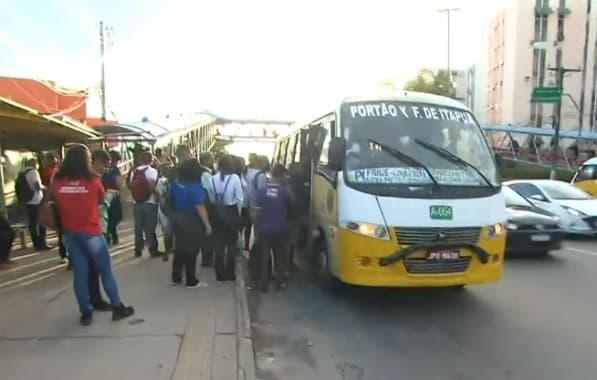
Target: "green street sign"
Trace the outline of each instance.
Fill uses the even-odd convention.
[[[534,88],[532,94],[531,101],[537,103],[557,103],[561,101],[562,93],[561,89],[559,87],[555,87],[538,87]]]
[[[431,219],[442,220],[452,220],[453,218],[453,210],[451,206],[441,205],[432,205],[429,209],[429,215]]]

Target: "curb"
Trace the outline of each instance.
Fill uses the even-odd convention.
[[[250,315],[248,304],[246,284],[246,260],[241,256],[237,261],[237,279],[235,288],[237,316],[237,332],[236,336],[237,340],[238,366],[238,380],[256,380],[256,373],[255,356],[252,339],[252,331]]]

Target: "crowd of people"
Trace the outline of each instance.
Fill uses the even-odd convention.
[[[40,219],[45,203],[53,204],[60,256],[73,272],[75,293],[81,315],[81,324],[90,325],[94,311],[112,311],[114,321],[133,315],[135,309],[122,303],[111,266],[109,246],[119,244],[118,226],[123,216],[121,192],[126,186],[133,197],[134,235],[134,255],[140,258],[146,248],[150,256],[167,261],[172,254],[171,278],[172,284],[194,288],[208,286],[197,277],[197,262],[200,257],[202,267],[214,267],[216,281],[236,281],[235,258],[244,251],[249,257],[251,287],[258,287],[264,292],[269,291],[270,281],[274,280],[278,289],[287,288],[292,253],[298,242],[301,228],[305,226],[308,207],[305,175],[300,164],[294,163],[288,169],[278,163],[271,168],[267,157],[251,154],[247,164],[243,158],[226,154],[216,158],[210,151],[195,155],[187,145],[179,145],[173,158],[157,148],[153,154],[148,150],[135,151],[133,168],[124,176],[119,169],[121,158],[119,152],[99,150],[92,152],[84,145],[75,145],[68,150],[62,163],[55,154],[46,154],[41,171],[36,160],[29,160],[17,181],[17,199],[26,206],[31,237],[35,250],[42,251],[50,249],[46,242],[46,229]],[[5,219],[0,218],[0,266],[10,265],[9,253],[15,235]],[[162,233],[164,241],[162,253],[158,248],[158,227]],[[101,292],[100,281],[109,300],[104,300]]]
[[[151,257],[161,257],[167,262],[169,254],[173,253],[171,281],[177,285],[184,283],[188,287],[202,287],[206,285],[197,278],[196,264],[200,254],[201,267],[214,267],[217,281],[236,281],[235,268],[236,256],[244,250],[250,255],[251,268],[255,268],[253,278],[265,292],[269,289],[271,254],[273,253],[275,267],[274,278],[279,289],[286,288],[290,262],[290,253],[299,235],[297,231],[305,224],[307,208],[304,180],[300,164],[291,165],[290,171],[280,164],[270,168],[268,157],[250,154],[248,165],[243,158],[226,154],[216,158],[211,152],[203,152],[196,156],[187,145],[179,145],[173,158],[156,149],[155,156],[147,151],[138,153],[134,167],[127,176],[128,184],[134,199],[135,239],[135,254],[140,257],[145,247]],[[158,252],[156,228],[159,224],[164,237],[164,252]]]

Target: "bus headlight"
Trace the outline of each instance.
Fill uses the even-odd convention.
[[[383,225],[368,223],[346,222],[341,225],[347,229],[358,234],[382,240],[389,240],[390,238],[387,227]]]
[[[489,226],[487,230],[487,234],[489,238],[497,237],[503,235],[506,231],[506,229],[502,223],[496,223],[496,224]]]

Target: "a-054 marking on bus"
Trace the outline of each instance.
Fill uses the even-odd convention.
[[[452,206],[442,205],[433,205],[429,207],[429,215],[431,219],[442,220],[452,220],[453,218],[453,211]]]

